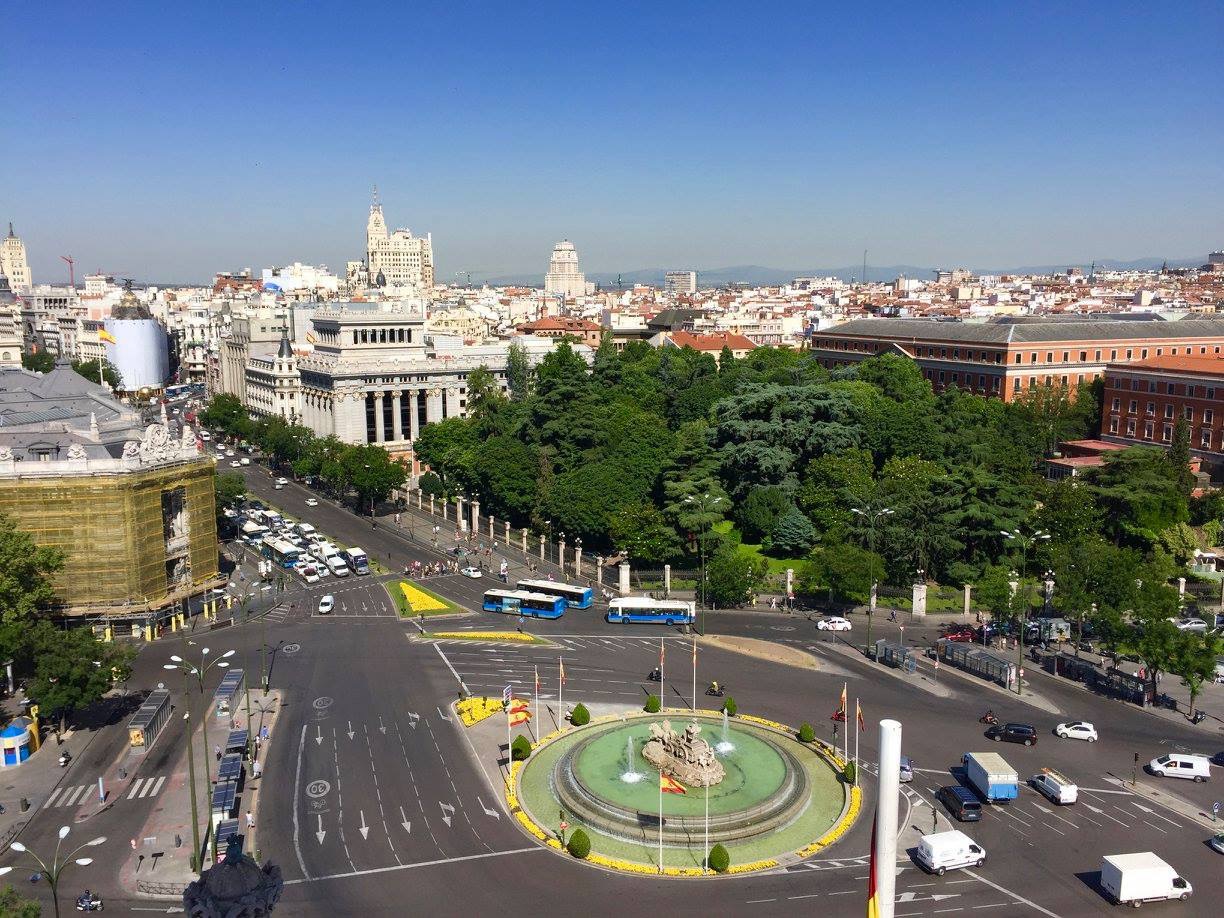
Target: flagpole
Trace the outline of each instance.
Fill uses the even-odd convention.
[[[511,695],[511,702],[506,706],[507,726],[507,775],[509,776],[512,772],[512,754],[511,731],[511,708],[513,704],[513,695]]]
[[[859,700],[856,696],[855,746],[855,754],[854,758],[855,764],[855,777],[854,786],[858,787],[859,753],[860,714]]]
[[[660,663],[659,667],[660,681],[660,685],[659,690],[662,699],[663,691],[662,687],[664,679],[664,662],[665,658],[664,653],[664,641],[662,637],[660,639]]]
[[[533,667],[534,677],[534,709],[538,716],[539,706],[539,697],[538,693],[539,685],[538,667]],[[535,742],[539,742],[538,729],[532,723],[532,734]]]
[[[563,689],[564,684],[563,661],[559,653],[559,683],[558,696],[559,708],[558,715],[564,723]]]
[[[709,784],[707,783],[705,787],[705,817],[704,840],[703,869],[703,873],[708,871],[709,843],[709,812],[708,808],[709,798]]]
[[[697,651],[695,638],[696,636],[694,632],[693,636],[692,657],[692,710],[695,714],[696,694],[696,673]]]
[[[843,724],[848,728],[848,704],[845,700],[848,692],[848,681],[843,683],[843,691],[842,696],[843,702],[842,706]],[[844,747],[842,759],[844,760],[849,758],[848,729],[843,732],[843,745]]]

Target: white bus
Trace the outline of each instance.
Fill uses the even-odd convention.
[[[627,623],[632,622],[673,624],[692,624],[695,619],[695,603],[691,601],[671,600],[658,600],[648,597],[623,597],[611,599],[605,619],[610,623]]]

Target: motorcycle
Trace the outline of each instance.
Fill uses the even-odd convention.
[[[81,895],[76,902],[76,910],[84,912],[102,911],[104,907],[102,899],[96,896],[91,896],[87,898]]]
[[[711,686],[706,689],[705,695],[715,697],[723,697],[725,694],[725,686],[721,686],[716,689],[712,686]]]
[[[988,712],[979,718],[979,723],[989,725],[997,725],[999,721],[996,715],[991,712]]]
[[[71,754],[66,751],[60,754],[58,761],[60,767],[67,767],[72,760]]]
[[[1202,710],[1198,710],[1190,719],[1190,723],[1197,725],[1206,719],[1207,715]]]
[[[661,682],[662,676],[660,670],[656,668],[651,671],[648,675],[648,680],[655,682]]]

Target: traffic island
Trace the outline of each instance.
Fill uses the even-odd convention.
[[[397,582],[384,582],[383,585],[402,618],[413,618],[445,616],[467,613],[465,609],[416,583],[404,579]]]
[[[617,714],[596,718],[587,726],[557,731],[533,745],[528,761],[513,763],[507,783],[507,805],[518,823],[534,838],[566,856],[578,856],[563,847],[580,829],[590,848],[581,859],[602,868],[671,877],[698,877],[773,869],[824,849],[841,837],[858,817],[860,792],[842,779],[842,763],[821,743],[802,743],[787,726],[751,717],[728,718],[719,712],[671,709],[657,714]],[[724,849],[730,863],[721,871],[705,871],[706,856],[716,845]],[[688,786],[671,776],[680,775],[695,784]],[[710,861],[718,868],[721,854]]]

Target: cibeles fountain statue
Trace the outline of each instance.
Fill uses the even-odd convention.
[[[642,749],[643,758],[663,773],[690,787],[703,787],[716,785],[725,778],[725,770],[709,743],[700,737],[701,727],[695,722],[691,722],[682,733],[677,733],[667,720],[660,724],[651,724],[649,729],[650,737]]]

